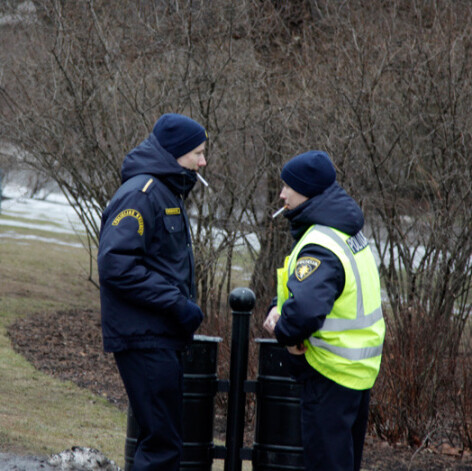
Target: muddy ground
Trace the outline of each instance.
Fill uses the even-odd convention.
[[[23,355],[38,369],[55,377],[72,381],[78,385],[105,397],[123,411],[127,408],[126,395],[111,355],[103,353],[102,348],[99,313],[88,310],[79,311],[73,310],[64,312],[36,314],[18,321],[9,328],[9,334],[15,350]],[[400,445],[394,447],[374,437],[367,436],[364,454],[363,469],[371,471],[431,471],[440,470],[461,471],[472,470],[472,455],[468,453],[461,455],[460,451],[441,443],[419,451]],[[2,467],[2,459],[16,458],[5,454],[0,454],[0,471],[6,470],[31,471],[38,469],[47,470],[44,460],[35,457],[23,458],[31,460],[28,467]],[[218,403],[215,424],[215,436],[224,440],[224,417],[218,411]]]
[[[0,471],[34,471],[38,470],[45,471],[57,471],[57,469],[49,465],[46,458],[30,456],[18,456],[13,454],[5,453],[0,453]]]

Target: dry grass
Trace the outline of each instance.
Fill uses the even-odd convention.
[[[0,288],[0,451],[44,455],[56,453],[77,445],[97,448],[120,465],[124,466],[124,447],[126,428],[126,415],[103,398],[95,396],[71,383],[58,380],[37,371],[21,356],[15,353],[6,334],[6,327],[16,319],[36,312],[53,311],[66,308],[97,308],[99,304],[98,290],[87,279],[88,256],[84,249],[30,240],[17,240],[3,236],[0,243],[1,284]],[[42,231],[32,231],[37,235],[70,241],[70,235],[64,237]],[[6,234],[12,228],[0,224],[0,233]]]
[[[6,234],[13,230],[8,226],[2,226],[0,222],[0,278],[0,451],[22,454],[49,455],[76,446],[96,447],[120,466],[124,468],[124,448],[126,433],[126,415],[104,399],[76,386],[72,383],[58,380],[38,371],[20,355],[14,352],[5,328],[19,318],[39,312],[78,308],[99,308],[99,292],[88,279],[89,260],[85,249],[29,240],[9,238]],[[15,228],[15,233],[28,234],[70,242],[78,242],[70,235],[55,234],[37,230]],[[224,471],[224,460],[215,460],[212,468],[216,471]],[[242,470],[248,471],[252,468],[251,463],[244,460]]]

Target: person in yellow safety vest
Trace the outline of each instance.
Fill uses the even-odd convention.
[[[301,396],[302,434],[306,470],[347,471],[360,470],[369,409],[370,391],[378,375],[385,332],[385,324],[382,314],[379,275],[373,254],[363,233],[364,217],[359,206],[336,181],[336,171],[328,155],[321,151],[309,151],[291,158],[284,166],[281,173],[283,185],[280,195],[285,204],[285,216],[289,221],[295,242],[291,254],[286,258],[284,267],[278,270],[277,296],[270,307],[263,326],[271,334],[275,335],[279,343],[287,347],[291,373],[302,385]]]

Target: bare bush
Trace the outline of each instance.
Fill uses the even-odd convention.
[[[247,245],[246,236],[267,212],[261,210],[259,185],[264,176],[267,159],[266,143],[258,131],[262,111],[260,98],[265,86],[264,69],[260,67],[251,51],[251,22],[244,4],[228,6],[225,2],[203,3],[170,2],[130,4],[124,9],[109,9],[106,2],[63,3],[45,0],[37,2],[39,22],[35,27],[24,28],[21,35],[24,55],[13,58],[9,75],[15,79],[2,89],[6,110],[3,123],[8,141],[29,152],[31,165],[53,178],[76,209],[88,232],[91,256],[97,245],[101,212],[120,183],[120,169],[124,154],[146,136],[159,114],[170,111],[187,113],[206,126],[210,134],[207,177],[211,184],[209,191],[199,190],[193,193],[190,210],[195,222],[193,226],[200,302],[211,317],[216,316],[233,285],[231,277],[234,251],[240,245]]]
[[[338,92],[339,107],[346,111],[342,125],[342,135],[349,136],[341,164],[353,186],[361,184],[362,199],[379,257],[381,275],[390,306],[385,309],[388,328],[382,372],[375,394],[375,423],[379,434],[393,441],[404,438],[416,446],[449,429],[452,423],[444,417],[450,413],[454,391],[451,387],[457,374],[457,358],[465,353],[459,347],[471,312],[470,295],[472,272],[472,205],[470,119],[472,67],[470,59],[470,8],[458,8],[453,2],[436,2],[434,7],[418,10],[407,2],[393,2],[373,24],[354,15],[342,23],[353,42],[344,44],[338,59],[349,73],[333,80],[334,89]]]
[[[471,6],[467,1],[437,0],[427,3],[410,0],[333,2],[318,0],[283,2],[277,0],[128,2],[118,7],[107,1],[62,2],[58,0],[35,0],[37,23],[12,25],[1,33],[10,40],[8,51],[3,53],[4,71],[0,87],[2,138],[28,152],[31,166],[53,178],[74,205],[88,231],[91,258],[97,245],[100,214],[120,182],[120,168],[124,155],[148,134],[157,116],[167,111],[187,113],[209,129],[208,166],[204,171],[211,188],[196,187],[189,202],[197,264],[199,301],[208,315],[207,331],[227,334],[229,324],[225,302],[243,263],[247,281],[258,297],[253,334],[257,334],[266,304],[275,292],[275,270],[292,243],[284,219],[271,220],[270,215],[278,206],[280,168],[285,160],[312,147],[327,150],[333,157],[341,184],[361,203],[376,250],[384,289],[387,336],[382,371],[373,394],[372,425],[379,435],[393,442],[404,438],[417,447],[440,435],[470,447],[470,366],[471,360],[470,327],[472,263],[471,110],[472,101]]]

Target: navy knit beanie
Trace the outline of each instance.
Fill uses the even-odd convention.
[[[297,192],[309,198],[320,194],[336,180],[336,171],[328,155],[322,151],[312,150],[296,156],[286,163],[283,168],[281,174],[282,180],[289,186]]]
[[[162,147],[176,158],[183,156],[197,147],[207,139],[207,134],[204,128],[198,123],[192,119],[183,115],[170,113],[162,115],[156,123],[153,129],[153,133]]]

